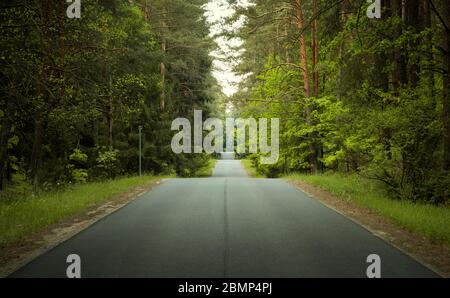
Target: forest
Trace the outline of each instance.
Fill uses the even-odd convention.
[[[142,166],[145,173],[191,177],[212,158],[205,154],[174,154],[170,147],[172,120],[178,117],[192,117],[193,110],[202,110],[205,116],[224,117],[226,109],[233,117],[280,118],[280,158],[275,165],[262,165],[258,153],[249,156],[258,172],[270,178],[296,173],[351,173],[382,182],[392,197],[436,204],[448,204],[450,193],[450,3],[446,0],[403,0],[381,1],[380,18],[369,18],[366,11],[373,1],[357,0],[279,0],[249,1],[248,5],[240,5],[240,1],[228,1],[237,10],[223,25],[222,37],[241,39],[234,49],[242,54],[238,58],[225,55],[223,59],[235,60],[234,71],[243,77],[235,94],[227,97],[212,74],[214,69],[211,52],[218,49],[205,18],[205,0],[128,0],[82,0],[82,19],[71,19],[66,16],[67,3],[63,1],[37,0],[30,1],[4,0],[0,7],[1,44],[0,65],[0,191],[24,183],[40,189],[138,174],[139,127],[142,126]],[[245,21],[239,30],[229,29],[243,17]]]
[[[449,203],[450,190],[450,2],[446,0],[402,0],[381,1],[381,18],[369,18],[367,12],[370,4],[376,1],[352,0],[323,1],[319,0],[271,1],[254,1],[254,5],[239,11],[248,19],[239,33],[243,41],[242,62],[236,68],[242,74],[249,74],[232,99],[239,113],[256,117],[280,118],[280,159],[276,165],[260,165],[256,155],[250,156],[259,172],[268,177],[277,177],[294,172],[314,174],[327,173],[357,174],[368,179],[379,181],[392,197],[436,204]],[[237,16],[229,21],[236,22]]]
[[[181,176],[190,176],[209,159],[206,155],[174,155],[170,148],[170,122],[178,116],[190,114],[193,108],[202,109],[206,114],[213,110],[221,92],[211,74],[211,58],[208,53],[216,46],[210,37],[201,6],[205,1],[159,1],[82,0],[81,19],[66,17],[67,1],[37,0],[32,1],[3,1],[0,7],[2,36],[0,57],[1,81],[0,113],[1,123],[0,156],[0,190],[21,183],[31,184],[36,188],[53,188],[60,185],[138,174],[139,126],[142,126],[143,172],[151,174],[177,174]]]

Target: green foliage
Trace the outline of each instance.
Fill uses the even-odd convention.
[[[83,183],[87,182],[88,178],[88,170],[81,168],[86,166],[86,163],[88,159],[88,155],[84,153],[79,149],[75,149],[73,153],[69,156],[70,163],[67,167],[69,171],[72,181],[76,183]]]
[[[77,149],[79,148],[75,149],[73,153],[69,156],[69,160],[75,163],[82,165],[86,163],[88,159],[88,156],[79,149]]]
[[[248,159],[241,159],[241,162],[244,167],[249,175],[250,177],[257,178],[263,178],[264,176],[257,171],[256,168],[255,159],[250,159],[250,158]]]
[[[113,178],[119,174],[119,170],[120,170],[119,164],[117,156],[119,151],[114,149],[110,149],[108,150],[100,151],[99,154],[98,158],[96,159],[98,168],[100,169],[102,175],[109,178]]]
[[[73,180],[76,183],[83,183],[87,182],[88,178],[88,174],[87,170],[83,169],[70,169],[70,172]],[[69,167],[70,168],[70,164]]]
[[[191,177],[205,177],[210,176],[213,168],[214,163],[209,156],[201,154],[196,154],[192,155],[188,154],[181,154],[177,156],[175,172],[180,177],[188,178]]]
[[[382,19],[372,20],[365,16],[366,4],[361,1],[346,2],[339,5],[330,5],[328,1],[317,1],[319,8],[318,29],[319,58],[315,67],[319,75],[317,96],[306,97],[303,72],[300,66],[298,34],[295,17],[288,1],[267,1],[258,3],[243,12],[250,18],[241,32],[244,42],[243,63],[237,69],[244,74],[250,72],[240,91],[233,97],[239,116],[261,118],[280,118],[280,158],[277,164],[268,166],[258,165],[258,155],[250,156],[254,167],[262,174],[268,177],[275,177],[292,172],[308,173],[329,171],[355,173],[380,181],[392,198],[446,205],[450,200],[448,183],[450,175],[445,166],[445,141],[450,137],[445,127],[444,101],[449,100],[445,96],[441,63],[446,54],[440,51],[444,34],[442,22],[421,10],[417,16],[411,15],[419,7],[412,7],[407,10],[394,10],[390,5],[383,10]],[[307,26],[304,33],[311,88],[316,84],[312,79],[313,53],[309,47],[312,42],[311,26]],[[306,1],[302,6],[305,24],[311,24],[314,18],[311,3]],[[392,5],[410,5],[396,0]],[[435,8],[442,11],[445,0]],[[428,6],[425,0],[421,5]]]
[[[0,143],[0,152],[6,151],[6,155],[0,154],[0,166],[7,168],[0,171],[8,181],[22,172],[35,187],[44,186],[50,188],[69,183],[77,183],[138,173],[139,147],[138,127],[142,124],[142,168],[145,173],[177,173],[187,176],[195,175],[196,170],[205,164],[206,157],[175,156],[170,149],[171,132],[170,123],[175,118],[192,114],[192,109],[203,109],[206,114],[216,108],[212,103],[218,94],[216,84],[211,75],[212,63],[209,54],[214,45],[210,37],[202,7],[204,0],[192,1],[145,0],[133,1],[113,0],[109,1],[83,0],[82,21],[65,18],[67,5],[63,0],[56,4],[47,0],[27,2],[20,0],[12,0],[0,10],[2,33],[0,40],[0,130],[9,141]],[[8,127],[2,124],[10,120]]]
[[[206,177],[210,177],[211,176],[216,164],[217,160],[212,158],[208,160],[208,162],[204,166],[200,168],[195,171],[195,177],[199,177],[201,178]]]

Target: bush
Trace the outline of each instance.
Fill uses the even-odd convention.
[[[83,183],[87,182],[88,178],[88,171],[82,167],[85,167],[87,162],[88,158],[87,154],[84,153],[79,149],[78,148],[74,150],[74,152],[69,156],[70,164],[66,166],[68,170],[72,181],[75,183]]]
[[[113,178],[117,176],[118,175],[120,170],[119,161],[117,157],[118,155],[118,150],[111,149],[104,151],[100,151],[97,160],[96,160],[98,164],[97,166],[100,170],[101,174],[102,175],[109,178]]]
[[[281,160],[274,164],[261,164],[260,161],[261,155],[259,154],[252,154],[247,157],[251,160],[252,165],[257,171],[259,173],[263,175],[268,178],[276,178],[280,177],[283,173],[283,168]]]

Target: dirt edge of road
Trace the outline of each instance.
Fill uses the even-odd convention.
[[[435,243],[430,239],[402,227],[390,220],[367,208],[355,205],[355,204],[337,197],[324,190],[301,181],[288,179],[288,182],[318,201],[360,225],[378,237],[388,242],[403,252],[442,276],[450,278],[450,248],[444,244]]]
[[[90,207],[58,223],[52,225],[34,234],[25,237],[21,240],[9,246],[0,249],[0,278],[6,277],[41,255],[74,236],[92,225],[98,221],[123,207],[132,201],[138,198],[155,187],[161,184],[164,180],[154,180],[142,186],[135,187],[120,195],[115,196],[105,202]]]

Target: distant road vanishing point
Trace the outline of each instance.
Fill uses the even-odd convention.
[[[66,277],[66,257],[72,253],[81,257],[81,277],[153,277],[204,278],[225,277],[229,278],[306,277],[366,277],[367,257],[374,253],[381,257],[381,277],[439,277],[434,272],[347,218],[332,210],[280,179],[249,179],[239,160],[233,160],[233,154],[223,154],[223,160],[219,160],[211,178],[191,179],[168,179],[164,183],[29,263],[10,277]]]

